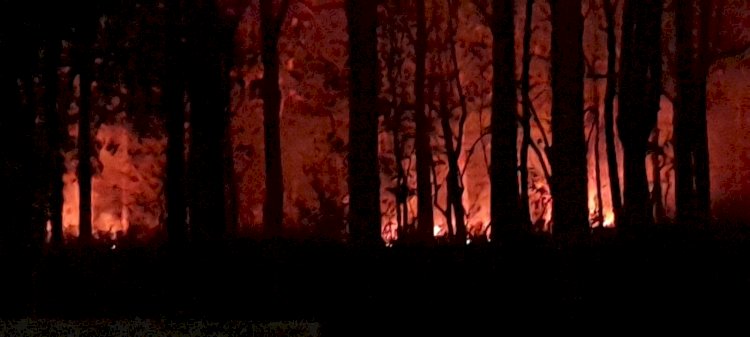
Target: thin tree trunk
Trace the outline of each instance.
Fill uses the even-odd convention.
[[[517,132],[517,104],[515,82],[514,13],[513,0],[493,0],[492,32],[493,36],[493,93],[491,123],[491,130],[492,134],[491,145],[490,179],[491,187],[491,223],[493,240],[501,239],[505,235],[514,235],[520,231],[521,207],[519,203],[519,198],[517,170],[517,150],[516,146]]]
[[[582,40],[583,32],[583,19],[581,11],[581,0],[553,0],[551,4],[552,20],[552,91],[553,95],[552,110],[552,132],[553,144],[548,152],[553,172],[551,190],[554,205],[553,212],[554,234],[559,235],[583,235],[588,233],[587,180],[587,168],[583,105],[584,61]]]
[[[63,244],[63,229],[62,210],[64,201],[63,190],[64,186],[63,177],[65,172],[64,159],[62,152],[63,138],[65,131],[60,113],[57,106],[57,98],[59,90],[58,76],[57,72],[60,58],[62,41],[58,37],[56,30],[60,28],[52,25],[47,33],[44,67],[43,71],[45,120],[47,124],[48,141],[50,149],[50,168],[49,218],[51,226],[51,242],[56,245]]]
[[[415,84],[414,88],[415,96],[415,111],[416,133],[415,137],[417,174],[418,222],[417,235],[420,241],[427,243],[432,242],[434,238],[434,226],[432,196],[431,174],[430,170],[432,159],[432,153],[430,141],[431,123],[425,105],[425,96],[426,58],[427,38],[424,0],[416,0],[416,19],[417,23],[415,49]]]
[[[619,168],[617,160],[617,151],[615,141],[614,125],[615,121],[614,114],[614,101],[616,94],[617,83],[616,64],[617,60],[615,26],[614,16],[615,10],[610,0],[603,0],[607,26],[607,49],[608,53],[607,70],[607,80],[604,104],[605,139],[607,155],[607,159],[614,225],[617,227],[622,208],[622,204],[619,174]]]
[[[440,84],[439,106],[441,123],[447,156],[448,164],[448,171],[446,179],[447,189],[447,197],[446,210],[447,224],[450,228],[453,224],[452,214],[455,214],[455,240],[457,244],[463,244],[466,240],[467,236],[464,216],[465,211],[462,202],[463,189],[460,184],[460,175],[458,161],[459,153],[456,151],[453,140],[454,138],[453,131],[450,124],[451,116],[450,108],[448,107],[447,96],[446,83],[442,82]]]
[[[654,131],[653,141],[651,143],[652,152],[651,156],[652,164],[652,175],[653,184],[651,192],[651,201],[653,206],[654,218],[656,223],[662,223],[666,218],[666,211],[662,200],[661,173],[660,157],[664,154],[659,150],[659,130],[657,127]]]
[[[77,29],[74,61],[75,67],[79,75],[79,88],[80,92],[78,104],[79,108],[78,135],[77,147],[79,160],[77,170],[79,186],[79,241],[85,243],[91,240],[92,236],[92,174],[91,159],[92,155],[91,132],[91,104],[93,73],[93,62],[91,47],[96,33],[94,25],[96,18],[88,13],[80,15],[82,21]]]
[[[262,60],[264,69],[262,85],[264,120],[265,153],[266,193],[263,215],[264,230],[266,237],[278,237],[282,232],[284,188],[283,179],[283,169],[281,155],[280,124],[281,94],[279,86],[279,74],[278,41],[280,34],[281,26],[286,15],[286,6],[282,6],[278,14],[274,15],[273,2],[269,1],[260,1],[261,27],[263,38]],[[284,0],[284,4],[289,2]]]
[[[532,33],[533,8],[534,0],[527,0],[525,10],[526,19],[524,23],[523,48],[521,80],[522,117],[520,121],[522,129],[523,135],[522,145],[520,151],[520,157],[519,168],[520,172],[521,216],[520,220],[529,225],[530,225],[529,186],[528,156],[529,154],[529,148],[533,141],[531,137],[531,109],[530,88],[530,70],[531,56],[530,49]]]
[[[349,229],[353,241],[361,245],[372,246],[381,244],[380,185],[378,163],[378,116],[377,105],[379,77],[377,50],[377,3],[369,0],[347,0],[346,5],[350,47],[349,65],[351,70],[350,81],[351,88],[350,109],[349,151],[348,156],[350,206],[349,211]]]
[[[387,61],[387,78],[389,84],[392,108],[392,114],[389,120],[389,126],[393,143],[394,154],[396,165],[396,181],[395,192],[397,227],[399,231],[403,230],[405,225],[408,221],[408,197],[409,191],[406,173],[403,167],[403,146],[401,143],[401,132],[400,132],[403,110],[397,99],[398,95],[398,87],[396,84],[397,78],[396,74],[400,73],[400,69],[396,69],[396,59],[398,55],[397,45],[398,41],[395,33],[396,27],[389,27],[388,32],[390,50]],[[402,62],[397,66],[404,66]]]
[[[599,150],[600,138],[599,109],[596,109],[595,125],[594,126],[596,129],[596,137],[594,146],[595,164],[595,178],[596,182],[597,204],[598,212],[602,222],[601,223],[602,227],[604,224],[604,213],[602,195],[602,182],[601,178],[600,155],[600,148]]]

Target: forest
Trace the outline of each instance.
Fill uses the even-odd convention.
[[[0,204],[0,260],[8,286],[2,292],[0,318],[34,317],[65,318],[161,317],[270,320],[312,318],[330,327],[342,322],[386,328],[416,312],[443,312],[427,321],[481,322],[540,314],[571,322],[585,317],[610,318],[629,305],[647,305],[641,318],[665,312],[703,318],[701,308],[749,299],[750,176],[750,53],[750,2],[741,0],[117,0],[96,2],[32,0],[21,3],[3,2],[0,17],[0,185],[5,196]],[[476,308],[494,302],[496,311]],[[237,311],[225,303],[247,304]]]

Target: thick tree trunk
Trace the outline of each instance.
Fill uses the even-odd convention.
[[[652,0],[637,3],[631,0],[625,3],[623,26],[623,40],[620,72],[621,71],[618,129],[624,150],[624,206],[620,226],[625,231],[639,230],[653,223],[653,215],[651,209],[645,163],[650,133],[656,125],[659,108],[659,98],[661,94],[661,52],[660,43],[662,1]]]
[[[171,0],[169,4],[169,19],[167,37],[166,66],[167,66],[164,83],[163,107],[166,115],[166,127],[168,136],[167,147],[167,173],[166,192],[167,214],[167,233],[170,242],[177,244],[184,242],[187,234],[185,190],[185,107],[184,103],[185,93],[185,62],[184,55],[186,51],[184,44],[181,40],[184,34],[181,30],[182,12],[179,0]]]
[[[703,226],[707,226],[711,220],[710,183],[708,142],[707,127],[707,80],[710,63],[710,45],[709,28],[711,20],[711,8],[713,0],[700,0],[699,4],[700,8],[700,35],[698,47],[697,64],[697,68],[693,76],[696,80],[697,94],[695,105],[696,112],[695,117],[696,128],[695,139],[695,174],[697,214],[696,218]]]
[[[677,34],[677,96],[675,107],[674,126],[676,195],[677,221],[704,225],[710,218],[710,191],[708,165],[706,110],[706,81],[708,66],[708,39],[709,1],[700,0],[701,13],[694,13],[695,2],[691,1],[677,8],[675,19]],[[697,30],[699,41],[696,49],[693,30]]]
[[[531,108],[530,88],[531,40],[532,32],[533,8],[534,0],[527,0],[525,10],[526,19],[524,23],[523,48],[521,82],[522,116],[520,121],[523,134],[522,146],[520,150],[520,160],[519,164],[520,176],[521,209],[520,220],[526,225],[530,226],[529,184],[529,177],[528,162],[529,148],[533,141],[531,137]]]
[[[425,90],[427,35],[426,29],[425,6],[424,0],[416,0],[417,23],[415,49],[415,61],[416,65],[415,76],[415,111],[416,133],[415,137],[416,149],[416,161],[418,210],[418,225],[417,232],[420,241],[427,242],[433,241],[434,235],[434,226],[432,196],[431,173],[432,153],[430,141],[431,123],[425,104]]]
[[[346,4],[350,49],[349,65],[351,70],[350,81],[351,89],[350,104],[350,120],[348,161],[350,202],[349,207],[349,230],[353,241],[361,245],[372,246],[381,244],[380,225],[380,185],[378,165],[378,116],[377,103],[379,76],[377,50],[377,3],[369,0],[348,0]]]
[[[33,142],[32,135],[35,116],[27,114],[23,109],[21,92],[17,81],[22,76],[24,82],[31,81],[29,65],[29,55],[34,54],[28,48],[32,41],[23,41],[17,37],[28,39],[30,34],[22,15],[29,13],[23,10],[17,13],[19,3],[12,9],[7,4],[0,9],[0,100],[4,109],[0,116],[0,180],[0,186],[7,194],[0,206],[4,219],[0,229],[0,262],[3,266],[4,286],[0,293],[0,317],[22,317],[27,314],[25,304],[29,294],[29,286],[31,279],[31,261],[28,254],[31,241],[33,191],[28,187],[35,178],[28,172],[32,164]]]
[[[617,87],[617,59],[615,25],[615,9],[610,0],[604,0],[604,7],[607,26],[606,30],[607,34],[607,49],[608,53],[607,70],[607,80],[604,103],[604,123],[608,173],[611,196],[614,225],[618,225],[622,207],[622,196],[620,187],[619,168],[617,158],[617,150],[615,140],[614,126],[615,122],[614,113],[614,103]]]
[[[553,213],[554,233],[560,236],[588,234],[587,185],[587,169],[583,103],[584,61],[582,40],[583,32],[583,19],[581,11],[581,0],[551,0],[552,22],[552,41],[551,60],[553,104],[552,109],[552,132],[553,144],[548,152],[553,172],[551,186],[553,201]]]
[[[675,112],[673,120],[674,155],[675,167],[675,195],[677,218],[678,222],[688,222],[692,220],[695,208],[693,179],[694,175],[693,167],[692,140],[696,132],[694,124],[694,99],[696,95],[695,85],[691,83],[691,69],[695,52],[693,47],[692,26],[693,15],[691,10],[693,6],[692,2],[676,8],[675,21],[677,39],[676,44],[676,54],[677,76],[676,81],[677,97],[675,103]]]
[[[190,200],[189,204],[191,233],[194,238],[200,240],[214,240],[222,237],[226,230],[224,195],[224,156],[225,107],[224,102],[228,93],[222,88],[222,53],[220,39],[221,32],[217,9],[212,1],[204,1],[194,5],[189,26],[189,63],[191,70],[188,79],[188,93],[191,105],[190,122],[192,130],[189,157],[189,172]]]
[[[491,124],[492,139],[491,144],[490,180],[491,186],[491,223],[493,240],[502,239],[505,234],[513,235],[520,231],[521,207],[519,203],[519,198],[517,170],[517,150],[516,146],[517,132],[517,104],[515,82],[514,14],[513,0],[493,0],[492,32],[493,36],[493,94]]]
[[[278,237],[282,231],[284,190],[281,154],[280,126],[281,92],[279,86],[279,74],[278,41],[280,34],[281,25],[286,15],[286,7],[282,8],[276,16],[274,14],[272,1],[260,1],[261,27],[263,38],[262,60],[264,69],[262,88],[264,119],[266,191],[266,197],[264,203],[263,214],[264,232],[267,237]]]

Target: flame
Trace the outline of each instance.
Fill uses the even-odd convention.
[[[166,145],[166,139],[143,138],[139,139],[131,130],[127,123],[122,122],[115,124],[102,124],[96,132],[96,142],[102,145],[96,156],[101,165],[92,178],[92,230],[95,238],[107,238],[113,240],[128,233],[133,222],[147,230],[159,227],[163,210],[162,180],[165,161],[164,152]],[[66,154],[66,172],[63,176],[64,185],[63,228],[66,237],[77,237],[79,233],[79,187],[76,169],[78,162],[72,151]],[[48,237],[51,230],[48,225]]]

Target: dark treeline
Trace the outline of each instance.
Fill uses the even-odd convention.
[[[171,241],[218,239],[237,232],[237,200],[229,131],[231,74],[236,58],[236,32],[241,15],[250,3],[183,2],[178,0],[143,4],[130,1],[72,9],[63,3],[43,8],[47,15],[34,16],[36,9],[28,8],[9,18],[3,26],[3,100],[6,107],[2,122],[5,149],[4,178],[9,190],[20,190],[7,205],[8,235],[43,237],[46,219],[50,219],[52,243],[62,243],[62,185],[59,178],[64,169],[60,149],[65,147],[67,119],[61,94],[70,88],[73,76],[58,77],[60,66],[70,66],[77,81],[77,137],[80,241],[92,239],[91,180],[97,169],[92,135],[94,102],[121,77],[131,88],[134,108],[141,113],[162,113],[168,134],[166,174],[166,232]],[[645,163],[663,89],[661,21],[664,2],[622,3],[622,36],[616,41],[615,24],[619,4],[605,0],[598,6],[606,20],[607,78],[604,112],[608,168],[615,222],[624,229],[646,229],[655,223]],[[531,39],[534,2],[500,1],[474,2],[482,12],[494,39],[490,138],[491,226],[498,240],[531,231],[529,212],[529,151],[543,155],[531,134],[530,123],[539,121],[530,98]],[[461,124],[467,117],[466,98],[458,78],[446,75],[444,83],[435,82],[432,68],[438,43],[431,33],[443,19],[449,27],[444,38],[455,43],[458,21],[437,16],[439,4],[421,1],[406,1],[400,10],[415,28],[411,43],[414,53],[413,107],[401,107],[396,124],[401,123],[405,109],[411,109],[415,128],[417,218],[410,225],[403,194],[410,193],[402,167],[398,190],[400,242],[433,242],[433,202],[439,190],[431,142],[434,113],[440,116],[448,163],[446,215],[449,235],[460,242],[467,236],[460,159],[463,123],[455,135],[451,120],[451,103],[462,109]],[[550,1],[552,114],[550,139],[543,148],[549,157],[549,171],[542,160],[555,204],[552,220],[556,234],[588,234],[586,134],[584,128],[583,83],[585,74],[583,46],[583,16],[579,1]],[[380,243],[378,128],[380,70],[376,30],[387,23],[391,30],[399,28],[379,18],[378,4],[347,1],[345,7],[349,28],[350,114],[348,154],[349,192],[349,232],[356,242]],[[710,219],[705,116],[710,4],[702,2],[676,9],[677,53],[677,106],[674,121],[678,218],[704,224]],[[264,237],[272,238],[283,235],[284,192],[280,115],[281,103],[279,45],[289,11],[313,10],[317,7],[288,0],[275,2],[261,1],[258,9],[263,77],[259,90],[263,103],[266,174],[263,211]],[[157,40],[123,47],[124,25],[139,18],[132,6],[154,8],[151,26]],[[521,9],[525,13],[520,64],[516,64],[514,17]],[[624,149],[624,193],[620,199],[614,126]],[[30,157],[38,138],[43,140],[48,164],[33,171]],[[41,177],[48,182],[35,187],[38,191],[12,187]],[[98,65],[111,54],[122,61],[119,70]],[[458,72],[455,50],[448,49],[448,69]],[[460,1],[447,2],[446,13],[457,15]],[[34,195],[43,195],[42,206],[32,209]],[[614,125],[614,97],[618,97],[619,115]],[[185,122],[190,122],[190,145],[186,144]],[[43,123],[33,124],[37,111],[43,111]],[[520,115],[517,111],[517,86],[521,87]],[[382,6],[397,15],[394,5],[386,1]],[[395,145],[404,138],[394,126]],[[455,103],[449,100],[455,87],[459,95]],[[520,149],[516,143],[519,129],[523,135]],[[436,87],[443,101],[433,102]],[[41,125],[43,138],[32,136]],[[152,86],[161,88],[158,96],[150,92]],[[619,59],[614,53],[618,44],[622,51]],[[517,85],[516,69],[522,74]]]
[[[643,240],[658,248],[664,215],[660,185],[650,187],[646,163],[659,137],[657,122],[666,78],[675,76],[674,146],[677,224],[705,230],[711,222],[707,124],[707,77],[714,53],[709,46],[712,1],[692,0],[685,6],[673,6],[676,37],[675,75],[665,70],[664,25],[666,1],[658,0],[475,0],[471,1],[383,0],[306,1],[122,0],[90,5],[79,1],[13,4],[3,0],[0,9],[0,185],[5,197],[0,204],[0,257],[8,283],[1,299],[3,317],[26,313],[37,271],[43,270],[52,300],[73,300],[50,289],[56,263],[39,257],[47,252],[81,248],[69,256],[56,254],[65,265],[73,255],[91,263],[86,252],[105,255],[117,268],[128,265],[109,253],[121,242],[103,247],[93,228],[93,177],[102,171],[95,131],[110,116],[99,113],[110,91],[123,90],[136,133],[144,137],[162,126],[166,135],[163,227],[157,236],[169,244],[165,260],[152,261],[139,250],[137,261],[145,263],[163,284],[179,286],[165,306],[205,280],[212,290],[230,298],[225,285],[241,288],[248,275],[222,274],[225,278],[211,278],[211,257],[179,256],[190,243],[201,253],[221,255],[235,248],[256,261],[258,270],[282,279],[279,283],[297,292],[283,295],[288,304],[307,298],[325,301],[316,291],[336,292],[331,283],[340,282],[352,294],[400,272],[421,284],[416,302],[425,303],[442,290],[421,271],[457,288],[450,292],[484,289],[481,277],[462,278],[463,263],[476,258],[474,271],[504,285],[487,290],[494,301],[501,301],[500,290],[527,284],[553,294],[540,279],[580,280],[587,266],[597,265],[599,255],[620,258],[604,245],[560,257],[549,248],[557,244],[600,243],[600,237]],[[324,221],[341,222],[323,227],[324,239],[337,242],[308,257],[285,230],[286,186],[282,156],[283,73],[293,67],[281,61],[283,35],[294,33],[300,17],[333,9],[345,11],[348,39],[346,80],[325,79],[326,90],[340,95],[332,100],[348,102],[348,144],[330,133],[330,146],[346,156],[347,202],[327,194],[325,182],[316,181]],[[467,240],[482,241],[482,235],[469,234],[468,214],[477,211],[464,205],[466,165],[460,159],[475,149],[463,147],[470,100],[460,72],[456,45],[460,32],[459,8],[471,2],[493,41],[484,60],[493,75],[487,81],[491,124],[479,134],[491,137],[487,173],[490,189],[490,243],[467,247]],[[255,93],[262,102],[264,188],[254,192],[263,196],[261,241],[240,240],[239,199],[231,131],[233,88]],[[602,109],[606,150],[601,155],[596,141],[598,217],[603,218],[602,179],[609,181],[615,228],[599,237],[592,229],[588,205],[587,114],[598,109],[585,106],[586,79],[607,80]],[[533,101],[532,64],[539,57],[531,40],[538,29],[533,17],[549,21],[550,134],[546,135]],[[391,252],[384,248],[381,207],[381,127],[391,133],[396,164],[394,184],[398,237]],[[530,214],[530,158],[538,158],[553,199],[551,235],[534,235],[538,227]],[[62,207],[67,152],[76,153],[79,240],[65,242]],[[603,11],[607,73],[593,73],[584,52],[585,11]],[[247,83],[235,70],[251,56],[240,55],[239,28],[248,16],[259,22],[257,59],[263,75]],[[342,272],[336,262],[327,262],[322,278],[297,289],[293,283],[311,277],[274,266],[277,251],[290,251],[277,259],[313,261],[331,258],[361,274]],[[554,270],[507,267],[517,278],[506,278],[502,271],[487,266],[502,260],[497,253],[509,246],[532,250],[550,242],[530,259]],[[386,291],[378,288],[378,297],[335,295],[340,306],[388,305]],[[585,291],[552,295],[563,308],[576,298],[606,288],[602,275]],[[276,295],[275,279],[255,278],[251,284]],[[447,234],[437,239],[435,209],[447,218]],[[62,282],[85,294],[86,273]],[[440,181],[435,167],[447,159],[446,182]],[[260,301],[283,311],[270,294],[261,294]],[[520,43],[515,30],[519,13],[525,15]],[[287,263],[312,275],[320,271],[300,263]],[[600,173],[598,155],[606,156],[608,175]],[[393,270],[386,265],[402,256],[412,256]],[[414,178],[402,162],[414,155]],[[188,265],[196,260],[203,275],[192,275]],[[637,263],[617,260],[628,271],[638,270]],[[409,287],[397,286],[400,298],[410,297]],[[355,265],[358,258],[367,259],[373,269]],[[627,274],[612,267],[609,275],[626,278]],[[184,305],[191,307],[219,305],[210,301]],[[413,220],[408,199],[417,196]],[[451,294],[450,304],[461,306],[460,296]],[[240,293],[249,302],[255,295],[246,289]],[[524,302],[520,294],[511,294],[512,303]],[[540,140],[532,130],[532,124],[543,130]],[[268,243],[284,249],[263,251]],[[248,261],[221,264],[228,269]],[[616,143],[624,149],[619,164]],[[408,308],[398,307],[395,311],[406,316]],[[624,294],[618,303],[630,303]],[[389,43],[387,56],[380,48]]]

